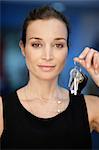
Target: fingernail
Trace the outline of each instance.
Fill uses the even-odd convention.
[[[73,60],[74,60],[76,63],[78,59],[77,58],[76,56]]]
[[[75,58],[72,59],[75,61]]]
[[[87,49],[89,49],[89,47],[84,47]]]

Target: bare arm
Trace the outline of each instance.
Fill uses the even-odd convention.
[[[96,85],[99,87],[99,52],[92,48],[86,47],[82,52],[79,57],[74,58],[74,61],[78,62],[81,65],[86,69],[91,76]],[[99,97],[95,96],[88,95],[84,97],[86,98],[85,99],[87,106],[88,114],[90,126],[91,129],[99,132]]]
[[[87,104],[88,115],[90,127],[91,131],[96,130],[94,131],[99,132],[99,97],[90,95],[86,95],[88,96],[85,96],[86,106]]]
[[[2,98],[0,96],[0,137],[1,137],[3,130],[3,111]]]

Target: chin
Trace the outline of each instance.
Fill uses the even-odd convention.
[[[58,78],[59,73],[60,75],[60,70],[56,69],[58,70],[48,71],[42,71],[44,72],[35,70],[35,73],[34,71],[32,72],[31,72],[33,76],[34,76],[40,80],[52,80]]]
[[[54,79],[58,77],[58,74],[56,73],[38,73],[40,74],[36,75],[37,78],[41,80],[48,80],[46,81],[50,80],[49,81]]]
[[[44,80],[49,81],[54,79],[58,77],[56,76],[48,76],[44,75],[46,76],[40,76],[39,78],[40,80]]]

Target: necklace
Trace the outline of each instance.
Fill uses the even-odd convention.
[[[51,96],[49,96],[49,98],[44,97],[40,96],[38,96],[40,97],[36,96],[32,98],[31,99],[31,100],[28,98],[27,90],[25,88],[25,99],[29,101],[27,102],[32,101],[36,101],[35,100],[39,102],[46,103],[49,101],[52,102],[50,101],[55,100],[57,107],[55,112],[59,114],[60,113],[62,112],[64,108],[63,107],[63,102],[65,102],[68,97],[66,92],[65,91],[64,93],[62,88],[57,88],[55,93]],[[32,107],[30,103],[28,103],[30,109],[32,112]],[[31,95],[32,95],[31,93],[30,96],[28,97],[33,97]]]

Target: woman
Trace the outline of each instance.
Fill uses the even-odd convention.
[[[1,146],[3,148],[91,148],[91,135],[90,133],[94,130],[99,131],[99,97],[95,96],[87,95],[88,96],[79,95],[75,96],[70,94],[68,90],[63,88],[58,85],[58,77],[64,66],[68,52],[68,48],[69,30],[67,21],[65,17],[53,8],[46,6],[47,7],[37,8],[30,12],[28,16],[25,20],[23,27],[22,38],[19,45],[26,60],[27,67],[29,71],[29,80],[27,85],[10,94],[9,96],[5,96],[0,99],[0,124]],[[99,52],[91,48],[85,48],[78,58],[73,59],[82,65],[90,74],[97,86],[99,86]]]

